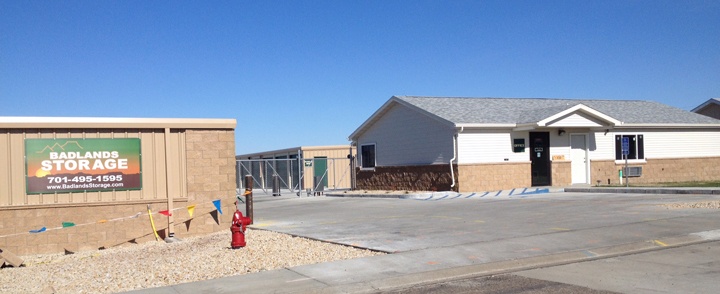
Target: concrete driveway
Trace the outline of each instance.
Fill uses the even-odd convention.
[[[720,199],[720,195],[667,195],[564,193],[549,193],[520,198],[451,199],[435,201],[408,199],[341,198],[327,197],[293,198],[283,201],[262,202],[255,205],[255,222],[254,227],[343,244],[388,252],[403,252],[433,248],[437,249],[498,243],[504,243],[512,246],[502,248],[502,252],[512,253],[514,258],[526,252],[530,255],[613,245],[671,237],[690,233],[720,229],[720,214],[717,210],[697,209],[666,209],[662,204],[677,202],[692,202],[713,199]]]
[[[429,200],[334,197],[258,196],[254,205],[255,229],[265,229],[320,240],[393,253],[387,255],[300,266],[291,268],[139,291],[136,293],[194,293],[213,292],[289,293],[294,292],[323,293],[374,293],[482,276],[515,273],[531,278],[547,279],[603,290],[627,292],[651,292],[696,293],[719,287],[714,266],[720,263],[716,248],[720,239],[720,209],[668,209],[662,204],[720,200],[720,195],[577,193],[564,192],[516,196],[471,198],[457,197],[421,198]],[[615,259],[630,271],[614,276],[612,270],[604,276],[592,271],[594,263],[604,264]],[[648,268],[641,256],[651,259],[666,256],[665,265]],[[587,278],[615,279],[616,283],[606,286],[596,280],[582,280],[583,270]],[[670,281],[669,276],[685,282],[674,284],[653,283],[659,288],[652,288],[653,280]],[[640,277],[645,283],[634,283],[624,277],[633,275]],[[684,259],[689,254],[698,254],[690,259]],[[692,285],[709,285],[698,289]],[[679,266],[671,266],[674,259]],[[566,272],[579,272],[571,276]]]
[[[256,206],[256,222],[254,227],[343,244],[394,253],[373,264],[353,261],[297,269],[301,274],[313,277],[325,277],[338,284],[358,283],[357,278],[330,274],[350,270],[367,280],[421,273],[435,273],[460,268],[469,271],[495,266],[495,270],[506,266],[510,272],[517,268],[563,264],[600,257],[602,251],[613,256],[644,252],[682,244],[674,240],[708,232],[716,237],[720,228],[720,211],[707,209],[668,209],[663,204],[683,202],[694,202],[720,199],[720,195],[672,195],[581,193],[549,193],[522,197],[469,199],[459,198],[428,201],[412,199],[338,198],[330,197],[296,198],[281,201],[266,202]],[[502,262],[528,260],[527,265],[517,265],[512,269]]]

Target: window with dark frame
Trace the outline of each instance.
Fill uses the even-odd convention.
[[[366,145],[362,145],[360,146],[361,168],[374,168],[375,166],[375,144],[368,144]]]
[[[643,135],[615,135],[615,154],[616,160],[624,160],[622,152],[622,138],[625,137],[629,139],[629,153],[627,157],[628,160],[633,160],[644,159],[644,140]]]

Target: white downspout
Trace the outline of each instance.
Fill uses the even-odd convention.
[[[453,136],[453,157],[449,162],[451,174],[451,181],[452,179],[451,188],[453,188],[454,187],[456,183],[454,174],[453,163],[457,158],[457,141],[459,133],[463,133],[464,127],[461,127],[459,132],[455,132],[457,133]]]

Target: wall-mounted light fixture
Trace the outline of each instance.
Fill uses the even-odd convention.
[[[609,131],[609,129],[606,129],[604,133],[604,135],[607,135]]]
[[[563,129],[559,129],[558,132],[558,136],[562,136],[567,132]]]

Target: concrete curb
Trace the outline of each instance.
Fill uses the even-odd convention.
[[[320,293],[373,293],[394,290],[416,286],[439,283],[455,280],[503,274],[539,268],[556,266],[616,257],[711,242],[720,240],[720,230],[715,230],[653,240],[595,248],[586,250],[579,250],[512,260],[501,261],[436,270],[387,278],[379,280],[327,287],[313,292]]]
[[[714,188],[684,188],[634,188],[610,187],[606,188],[602,187],[588,188],[587,187],[581,188],[574,188],[570,187],[564,189],[565,192],[588,193],[621,193],[644,194],[706,194],[720,195],[720,189]]]
[[[720,188],[634,188],[612,187],[577,187],[555,188],[550,187],[548,188],[535,188],[536,191],[514,193],[517,190],[529,188],[522,188],[497,191],[468,193],[470,192],[460,193],[452,191],[434,192],[399,192],[395,191],[391,192],[379,193],[377,191],[363,192],[350,191],[340,192],[329,192],[324,195],[329,197],[379,198],[396,199],[437,200],[461,198],[470,198],[462,195],[469,195],[473,194],[482,195],[473,198],[481,198],[488,194],[487,198],[491,198],[499,196],[506,197],[528,197],[536,194],[565,192],[578,193],[608,193],[631,194],[690,194],[713,195],[720,195]]]
[[[437,192],[423,191],[410,192],[390,191],[382,193],[378,193],[378,191],[367,191],[363,192],[359,191],[329,192],[324,194],[327,197],[344,197],[367,198],[409,199],[422,200],[430,200],[434,201],[448,199],[453,199],[462,198],[467,199],[471,198],[475,199],[480,198],[494,198],[499,196],[503,198],[516,198],[529,197],[533,195],[559,192],[563,192],[565,188],[539,187],[533,188],[520,188],[496,191],[478,192],[465,192],[461,193],[452,191],[441,191]]]

